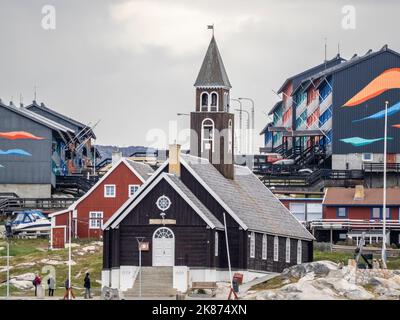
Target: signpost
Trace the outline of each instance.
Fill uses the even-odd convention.
[[[148,251],[149,249],[149,242],[144,242],[142,241],[146,238],[144,237],[136,237],[137,243],[138,241],[139,259],[139,297],[143,296],[142,295],[142,272],[141,267],[142,261],[142,251]]]

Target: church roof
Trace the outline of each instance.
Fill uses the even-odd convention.
[[[305,228],[276,197],[247,167],[239,166],[235,165],[235,176],[233,180],[225,178],[211,163],[204,159],[199,158],[182,154],[183,163],[188,165],[192,169],[192,173],[196,175],[201,179],[203,184],[207,186],[224,205],[223,206],[240,225],[246,229],[253,231],[310,240],[315,239]]]
[[[223,63],[215,38],[213,36],[210,43],[197,78],[194,85],[196,87],[224,87],[231,88],[231,85]]]

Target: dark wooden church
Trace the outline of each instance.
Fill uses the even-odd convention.
[[[313,260],[313,237],[247,167],[234,165],[234,115],[229,112],[229,94],[231,86],[214,37],[213,36],[196,81],[196,109],[191,114],[191,155],[180,154],[180,145],[170,145],[170,157],[108,221],[103,227],[104,231],[103,285],[125,290],[132,288],[138,273],[139,257],[138,240],[142,241],[141,264],[145,267],[170,267],[173,278],[173,287],[183,292],[194,281],[217,281],[229,279],[229,260],[233,270],[243,272],[245,282],[268,271],[280,272],[291,265]],[[160,268],[154,268],[155,273]]]

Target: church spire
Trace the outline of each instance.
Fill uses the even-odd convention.
[[[205,88],[208,87],[227,88],[231,88],[231,85],[223,63],[214,35],[213,35],[211,40],[200,70],[197,78],[194,85],[196,87],[201,87]]]

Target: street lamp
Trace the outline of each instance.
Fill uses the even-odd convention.
[[[383,184],[383,231],[382,252],[381,257],[382,255],[382,262],[385,269],[386,267],[386,194],[386,185],[387,181],[386,181],[387,159],[387,110],[389,102],[385,100],[385,115],[384,136],[384,157]]]
[[[138,243],[139,255],[139,297],[143,296],[142,295],[142,259],[142,247],[141,245],[145,237],[136,237],[137,243]]]
[[[248,135],[248,133],[250,130],[250,113],[246,110],[234,109],[235,111],[244,112],[247,114],[247,121],[246,125],[247,129],[247,134],[245,136],[245,146],[246,154],[249,153]]]
[[[237,99],[229,99],[232,101],[238,102],[240,107],[239,112],[239,134],[240,132],[239,138],[240,136],[239,144],[240,154],[242,151],[242,114],[243,108],[241,100]]]
[[[254,153],[254,139],[255,121],[255,104],[253,99],[244,97],[239,97],[238,100],[245,100],[250,101],[252,105],[251,109],[252,119],[252,129],[253,131],[251,135],[251,148],[252,148],[251,152]]]

